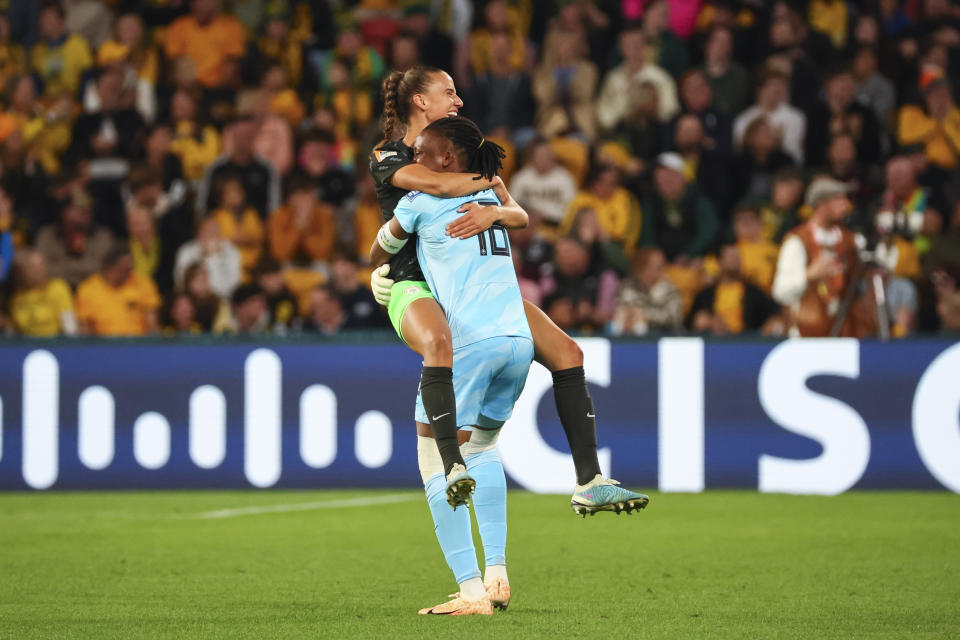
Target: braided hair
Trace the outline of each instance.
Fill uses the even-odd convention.
[[[433,67],[417,65],[404,72],[395,70],[388,74],[383,81],[382,88],[384,107],[382,128],[385,141],[391,141],[402,137],[404,129],[411,114],[411,105],[413,96],[419,93],[424,93],[429,85],[432,75],[443,71]]]
[[[446,139],[452,144],[466,166],[467,171],[480,173],[486,179],[493,179],[502,167],[502,160],[507,155],[500,145],[485,139],[480,129],[474,122],[467,118],[459,116],[441,118],[428,125],[422,132],[430,132]]]

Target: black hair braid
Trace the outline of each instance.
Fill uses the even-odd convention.
[[[471,172],[476,172],[488,180],[496,176],[502,166],[502,161],[506,155],[504,149],[499,145],[485,138],[477,125],[468,118],[457,116],[441,118],[428,125],[424,130],[447,139],[466,160],[467,170]]]

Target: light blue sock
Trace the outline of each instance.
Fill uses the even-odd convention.
[[[481,574],[478,566],[476,552],[473,542],[469,510],[465,504],[453,510],[446,500],[446,480],[442,474],[437,474],[428,480],[425,487],[426,496],[435,525],[435,532],[448,565],[454,573],[457,583],[461,584],[472,578],[479,578]]]
[[[467,469],[476,482],[473,504],[485,552],[485,566],[505,565],[505,549],[507,533],[506,512],[506,482],[502,464],[498,452],[494,449],[465,457]]]

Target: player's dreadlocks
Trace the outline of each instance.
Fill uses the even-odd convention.
[[[384,140],[389,141],[402,137],[403,133],[411,114],[411,103],[414,95],[425,92],[433,75],[437,73],[443,73],[442,70],[432,67],[418,65],[404,72],[396,70],[387,75],[382,84],[382,89],[384,102],[383,127]]]
[[[424,130],[449,140],[465,162],[467,171],[480,173],[485,179],[493,179],[502,167],[502,160],[506,155],[504,149],[496,143],[485,139],[481,131],[473,121],[464,117],[457,116],[441,118],[428,125]]]

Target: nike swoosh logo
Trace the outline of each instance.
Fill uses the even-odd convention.
[[[595,414],[591,413],[587,413],[587,417],[590,418],[594,418],[595,416]]]
[[[438,416],[434,416],[432,419],[435,421],[436,420],[438,420],[448,415],[450,415],[451,412],[447,412]]]

